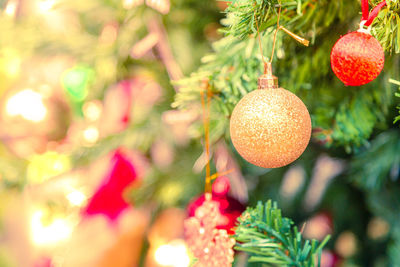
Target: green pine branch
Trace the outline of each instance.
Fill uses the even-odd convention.
[[[392,179],[397,179],[396,175],[396,170],[399,170],[400,166],[400,132],[396,129],[391,131],[387,131],[377,136],[371,143],[369,149],[358,154],[352,161],[351,166],[350,177],[355,181],[357,185],[366,190],[371,191],[379,191],[385,184],[388,179],[392,176]]]
[[[227,9],[229,24],[223,31],[227,34],[242,38],[246,38],[251,34],[257,34],[257,29],[256,18],[261,31],[275,26],[277,18],[277,11],[280,1],[283,11],[281,19],[283,24],[289,26],[294,30],[306,33],[313,29],[315,35],[315,28],[319,26],[327,27],[336,22],[338,13],[344,13],[344,9],[348,8],[352,10],[354,20],[359,18],[357,10],[362,11],[359,4],[353,9],[353,4],[348,1],[340,1],[318,0],[320,1],[304,0],[236,0]],[[387,5],[382,9],[372,25],[372,33],[381,43],[385,51],[399,53],[400,49],[400,2],[397,0],[387,0]],[[375,0],[371,2],[370,10],[383,0]],[[343,19],[343,16],[338,16],[339,20]],[[357,28],[352,29],[357,31]]]
[[[393,243],[389,244],[388,251],[388,256],[391,264],[393,264],[390,266],[396,266],[400,261],[400,242],[398,239],[397,242],[391,242]]]
[[[372,25],[372,34],[379,40],[385,51],[399,53],[400,53],[400,0],[386,0],[387,5],[380,12],[377,17],[374,21]],[[373,7],[379,4],[382,0],[374,0],[372,4],[372,8]]]
[[[343,146],[347,152],[355,151],[360,147],[368,145],[368,139],[376,128],[386,124],[386,117],[393,100],[393,88],[382,82],[386,79],[384,74],[371,84],[364,86],[363,90],[352,89],[343,85],[332,73],[330,65],[329,51],[341,34],[357,29],[360,15],[353,11],[361,9],[358,1],[282,1],[281,25],[311,41],[311,47],[303,47],[284,33],[279,32],[275,52],[274,72],[279,78],[281,86],[297,94],[307,106],[311,114],[315,131],[313,137],[328,146]],[[200,103],[201,81],[208,79],[213,93],[213,105],[219,108],[218,119],[225,124],[237,102],[249,92],[257,88],[257,78],[262,74],[262,58],[258,45],[256,25],[254,17],[258,19],[264,56],[268,58],[272,49],[272,41],[277,15],[277,1],[255,0],[237,0],[232,3],[226,11],[226,18],[222,21],[225,26],[222,31],[227,35],[212,45],[213,52],[203,58],[201,67],[190,76],[177,82],[181,89],[174,99],[173,107],[184,108]],[[390,5],[381,12],[395,7]],[[393,64],[389,58],[385,65]],[[362,118],[357,114],[363,114]]]
[[[385,90],[382,88],[378,88],[382,91],[376,93],[372,93],[366,90],[362,90],[355,95],[343,100],[338,107],[335,116],[332,135],[332,139],[337,141],[336,143],[343,146],[349,152],[353,150],[358,150],[359,147],[364,146],[368,146],[368,139],[372,134],[376,124],[385,121],[385,117],[390,101],[385,98]],[[358,115],[363,113],[363,116]]]
[[[397,92],[396,91],[395,96],[400,98],[400,86],[400,81],[395,80],[393,79],[389,79],[390,84],[391,83],[399,86],[398,90],[399,92]],[[394,122],[395,123],[399,121],[400,121],[400,115],[399,115],[397,116],[395,117]],[[399,108],[399,114],[400,114],[400,103],[397,107],[398,110]]]
[[[282,217],[281,210],[277,208],[277,203],[270,200],[263,205],[260,201],[256,208],[248,208],[239,219],[239,224],[236,229],[234,236],[238,243],[234,249],[244,251],[250,254],[249,262],[258,262],[270,264],[276,266],[316,266],[320,264],[320,258],[322,249],[331,237],[327,236],[320,244],[315,240],[305,240],[291,219]]]
[[[397,184],[393,183],[389,187],[383,188],[377,192],[370,191],[366,194],[366,198],[369,208],[374,215],[382,219],[388,223],[390,227],[389,232],[389,236],[390,240],[389,245],[386,249],[389,261],[390,261],[390,266],[399,266],[400,260],[400,208],[400,202],[398,197],[400,193],[400,188]]]

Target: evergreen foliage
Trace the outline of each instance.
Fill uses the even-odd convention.
[[[281,210],[277,208],[277,203],[270,200],[263,205],[260,201],[255,208],[248,208],[239,219],[239,223],[235,232],[235,239],[239,242],[235,249],[246,252],[250,254],[249,262],[259,262],[269,264],[276,266],[319,266],[322,249],[329,239],[328,235],[320,244],[315,240],[310,241],[304,239],[291,219],[282,217]]]
[[[311,48],[303,47],[282,32],[278,33],[276,55],[274,63],[275,75],[279,77],[281,86],[296,93],[305,103],[312,114],[314,132],[314,138],[329,147],[333,145],[343,147],[350,152],[368,144],[368,140],[374,131],[382,128],[393,107],[393,87],[387,83],[387,76],[396,76],[398,71],[394,68],[395,60],[387,60],[385,71],[377,80],[362,88],[346,87],[336,78],[330,68],[330,50],[336,40],[349,31],[358,30],[359,17],[356,12],[361,9],[358,1],[298,1],[282,1],[281,25],[301,36],[311,40]],[[272,35],[276,27],[278,1],[258,0],[239,0],[234,2],[225,10],[226,18],[221,21],[226,26],[222,31],[226,36],[213,44],[213,53],[204,57],[202,66],[188,77],[177,82],[182,89],[175,99],[174,107],[185,108],[194,103],[198,103],[201,80],[208,79],[214,94],[213,102],[222,114],[218,119],[222,123],[228,119],[236,103],[247,93],[257,88],[257,78],[262,74],[262,60],[257,40],[256,19],[261,33],[263,50],[266,57],[270,54],[272,45]],[[397,1],[389,1],[388,6],[383,9],[373,24],[373,33],[388,52],[397,52],[397,30],[389,30],[398,26],[397,22],[389,17],[395,18],[398,14]],[[379,2],[374,0],[373,6]],[[363,114],[362,118],[357,114]]]
[[[279,77],[280,85],[298,95],[309,109],[313,123],[313,141],[302,157],[291,166],[270,170],[255,167],[237,156],[236,159],[249,190],[249,206],[271,198],[277,201],[290,219],[283,217],[275,202],[269,201],[247,210],[240,220],[236,233],[237,249],[246,251],[251,255],[249,263],[297,266],[317,266],[322,247],[333,252],[337,236],[344,231],[351,230],[359,241],[356,254],[343,259],[344,264],[363,266],[375,264],[381,260],[388,266],[400,266],[400,204],[398,198],[400,191],[400,131],[398,127],[400,119],[395,106],[400,110],[398,84],[399,74],[398,64],[400,49],[400,0],[389,0],[372,24],[372,34],[380,41],[386,52],[385,68],[376,81],[361,87],[346,87],[335,77],[330,67],[330,50],[339,36],[358,29],[361,9],[359,0],[282,0],[281,24],[293,32],[311,41],[310,47],[301,46],[282,31],[278,32],[274,63],[274,74]],[[207,78],[213,93],[211,116],[211,143],[225,138],[230,149],[235,150],[229,143],[229,117],[236,103],[247,93],[257,88],[257,79],[263,71],[262,60],[257,38],[257,23],[259,27],[264,56],[268,59],[272,49],[272,40],[277,20],[278,0],[234,0],[225,11],[225,16],[222,20],[224,37],[212,43],[212,52],[202,58],[200,67],[196,70],[200,57],[208,51],[210,39],[205,39],[204,28],[220,19],[213,0],[171,0],[171,13],[163,16],[145,5],[125,10],[120,0],[60,1],[56,8],[77,13],[77,23],[65,26],[65,32],[54,31],[44,26],[40,18],[27,16],[11,18],[2,13],[0,17],[0,30],[4,33],[0,39],[1,49],[15,49],[25,59],[69,55],[79,64],[93,69],[95,79],[90,80],[88,100],[103,99],[107,89],[125,78],[149,75],[163,87],[163,102],[158,104],[143,118],[135,117],[131,125],[122,132],[103,137],[92,147],[73,147],[67,152],[75,169],[88,165],[119,146],[143,152],[151,160],[152,143],[160,139],[169,143],[174,151],[174,162],[166,168],[153,166],[139,187],[129,192],[128,197],[136,205],[150,205],[156,211],[168,207],[186,208],[190,200],[202,193],[204,174],[192,169],[202,152],[201,140],[203,131],[199,122],[190,128],[191,138],[187,145],[175,144],[170,130],[162,123],[161,114],[170,109],[170,103],[174,97],[173,107],[184,108],[200,107],[201,83]],[[147,58],[133,59],[130,55],[131,48],[148,34],[148,22],[155,18],[160,20],[165,26],[174,55],[187,77],[174,83],[181,89],[176,96],[165,69],[156,52]],[[22,159],[8,150],[8,136],[1,136],[0,155],[1,193],[18,188],[21,192],[27,186],[26,169],[30,159]],[[317,159],[322,154],[348,162],[341,173],[329,184],[314,208],[306,209],[304,203],[311,185]],[[331,213],[335,226],[330,243],[327,238],[321,243],[305,240],[293,223],[306,221],[320,211]],[[281,194],[284,178],[293,165],[303,170],[303,182],[291,198],[285,199]],[[389,233],[380,240],[370,240],[367,235],[366,226],[372,217],[380,217],[390,225]],[[115,43],[105,44],[98,41],[102,30],[110,22],[119,24]],[[371,9],[381,0],[370,0]]]

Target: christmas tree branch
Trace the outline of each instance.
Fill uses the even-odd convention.
[[[372,34],[379,40],[385,51],[399,53],[400,53],[400,2],[397,0],[386,0],[386,7],[381,10],[378,15],[375,19],[372,25]],[[382,0],[373,0],[373,7],[379,4]]]
[[[352,4],[347,1],[327,1],[321,0],[317,1],[291,0],[285,0],[279,1],[275,0],[235,0],[227,9],[229,25],[224,29],[224,33],[241,38],[245,38],[252,34],[257,34],[255,18],[257,19],[261,31],[275,26],[277,18],[277,10],[280,2],[283,10],[281,22],[289,26],[294,30],[306,33],[316,26],[321,25],[328,25],[334,22],[335,17],[340,9],[350,6]],[[380,11],[378,16],[374,21],[372,25],[372,33],[381,43],[385,51],[400,53],[400,3],[396,0],[388,1],[386,6]],[[381,0],[374,0],[371,4],[371,9],[383,1]],[[326,16],[316,16],[317,10],[319,13],[324,12]],[[357,13],[353,12],[353,18],[357,18]]]
[[[287,38],[285,33],[279,31],[276,46],[276,60],[274,64],[275,73],[280,79],[281,86],[296,93],[304,101],[312,115],[313,128],[322,130],[314,132],[314,137],[327,146],[342,146],[349,152],[356,150],[361,146],[368,144],[368,139],[378,124],[384,122],[393,100],[393,88],[386,83],[373,84],[365,86],[365,90],[349,90],[332,75],[328,53],[337,39],[348,30],[356,30],[359,17],[354,10],[360,9],[359,2],[323,1],[282,1],[281,24],[297,34],[309,39],[313,45],[308,49]],[[226,11],[227,15],[222,22],[226,26],[223,30],[227,36],[214,43],[213,52],[203,58],[201,67],[190,76],[177,82],[182,91],[176,95],[173,107],[184,108],[200,103],[201,80],[208,79],[213,93],[213,103],[218,109],[216,121],[225,124],[237,102],[249,92],[257,88],[257,79],[262,73],[262,59],[256,38],[256,24],[253,17],[258,19],[264,55],[270,55],[277,14],[276,9],[277,1],[264,1],[241,0],[233,2]],[[347,21],[354,21],[354,25],[349,25]],[[363,118],[358,117],[359,112],[364,114]],[[391,65],[391,61],[387,60],[386,64]],[[383,73],[380,78],[385,81]],[[394,72],[389,76],[396,76]]]
[[[398,131],[392,130],[378,135],[371,143],[369,149],[362,152],[357,155],[352,162],[351,167],[350,174],[352,178],[361,189],[375,192],[381,190],[381,189],[392,175],[392,179],[397,179],[396,174],[397,176],[396,170],[400,169],[400,135]]]
[[[389,79],[389,82],[399,86],[399,92],[396,92],[395,95],[396,96],[400,98],[400,81],[398,81],[393,79]],[[395,123],[399,121],[400,121],[400,115],[397,115],[399,116],[395,117],[394,122]],[[400,112],[400,103],[397,107],[398,110],[399,108],[399,114]]]
[[[248,208],[239,219],[239,224],[236,229],[235,234],[235,239],[239,242],[235,249],[247,252],[250,254],[249,262],[260,262],[283,266],[316,266],[316,261],[319,267],[320,259],[320,254],[330,237],[328,236],[320,243],[315,240],[310,241],[303,238],[296,226],[293,226],[293,221],[288,218],[282,217],[281,210],[277,208],[277,203],[270,200],[263,205],[260,201],[256,208]]]
[[[386,250],[389,257],[390,262],[389,266],[397,266],[399,262],[400,258],[399,254],[400,250],[400,202],[398,196],[400,192],[400,189],[398,185],[394,183],[387,187],[382,189],[378,192],[368,191],[367,194],[367,203],[371,211],[375,216],[384,220],[388,224],[390,228],[388,233],[390,238],[390,243]]]

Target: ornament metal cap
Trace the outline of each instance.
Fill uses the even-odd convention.
[[[258,89],[277,89],[278,87],[278,78],[272,74],[272,66],[270,62],[266,62],[264,66],[264,74],[258,78]]]
[[[360,32],[368,34],[372,35],[371,34],[371,30],[372,26],[371,25],[367,26],[365,26],[366,21],[367,22],[366,20],[362,20],[360,23],[360,27],[358,31],[359,32]],[[365,28],[366,27],[368,28]]]

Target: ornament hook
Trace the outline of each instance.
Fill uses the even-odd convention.
[[[360,24],[360,28],[359,28],[358,32],[361,32],[366,33],[371,35],[371,31],[372,27],[371,25],[367,26],[367,28],[364,27],[366,27],[365,25],[367,22],[367,20],[361,20]]]
[[[278,78],[272,74],[272,66],[271,62],[266,62],[264,66],[264,74],[258,78],[258,89],[276,89],[279,87],[278,84]]]

